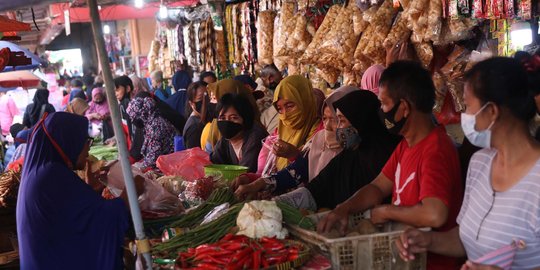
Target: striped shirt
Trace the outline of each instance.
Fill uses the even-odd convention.
[[[527,248],[517,251],[511,269],[529,269],[540,266],[540,159],[525,177],[507,191],[501,192],[496,192],[492,189],[490,176],[492,163],[497,150],[489,149],[483,149],[475,154],[471,160],[467,177],[467,182],[463,204],[457,221],[460,226],[460,237],[469,259],[474,261],[485,255],[493,252],[511,244],[513,240],[523,240]]]

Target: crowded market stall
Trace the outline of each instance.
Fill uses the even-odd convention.
[[[451,190],[443,195],[452,198],[438,204],[451,222],[434,221],[414,223],[418,234],[436,231],[472,217],[459,214],[466,171],[471,154],[459,159],[453,145],[466,145],[465,136],[476,146],[489,149],[492,145],[477,142],[459,125],[471,103],[464,98],[465,84],[483,71],[474,67],[487,59],[498,56],[511,57],[518,51],[529,51],[529,58],[521,63],[533,74],[538,71],[538,13],[537,1],[463,1],[423,0],[341,1],[313,0],[295,1],[253,0],[249,1],[206,1],[190,7],[163,7],[159,12],[155,39],[151,44],[148,59],[153,89],[149,93],[127,76],[108,78],[109,95],[101,94],[115,110],[115,138],[103,138],[103,125],[109,123],[111,115],[85,116],[101,125],[90,142],[88,163],[76,173],[107,201],[124,197],[126,169],[134,176],[140,212],[150,245],[141,245],[140,230],[135,241],[131,227],[123,244],[131,252],[123,258],[126,267],[146,267],[141,254],[151,252],[153,268],[165,269],[437,269],[432,251],[425,247],[415,256],[402,241],[403,232],[412,224],[399,219],[383,218],[377,215],[381,201],[373,205],[357,198],[356,191],[371,186],[367,181],[395,175],[397,186],[388,188],[392,206],[401,206],[401,194],[416,172],[399,188],[401,165],[393,153],[394,149],[404,149],[401,134],[407,113],[425,121],[430,128],[434,121],[450,128],[431,127],[448,138],[438,137],[437,145],[447,146],[440,175],[458,181],[438,188]],[[404,97],[390,110],[384,111],[384,94],[395,79],[383,74],[394,70],[398,74],[413,74],[399,78],[405,83],[425,80],[434,87],[433,105],[426,109]],[[22,156],[10,164],[9,170],[0,176],[0,207],[15,210],[25,164]],[[517,260],[528,250],[522,242],[516,241],[467,263],[488,265],[497,251]],[[348,213],[339,228],[328,224],[347,203],[367,206]],[[197,147],[186,147],[186,128],[191,120],[197,121]],[[192,79],[209,71],[214,72],[217,82],[192,83]],[[269,128],[263,120],[265,112],[272,109],[278,128]],[[176,93],[166,94],[166,79],[170,80]],[[474,116],[499,100],[488,100]],[[394,121],[400,106],[406,107],[399,121]],[[339,177],[358,181],[341,185]],[[371,82],[363,78],[376,73],[378,77]],[[321,152],[315,152],[317,144],[323,145]],[[464,262],[456,259],[452,263],[461,266]],[[514,64],[501,61],[501,66]],[[248,156],[254,165],[248,165]]]

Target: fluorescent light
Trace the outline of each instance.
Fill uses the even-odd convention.
[[[530,24],[527,22],[519,21],[521,22],[516,22],[511,25],[511,34],[510,32],[511,40],[512,44],[516,47],[522,47],[531,44],[533,40],[532,39],[532,30]]]
[[[101,10],[101,6],[99,4],[98,6],[98,10]]]
[[[166,19],[168,16],[168,10],[166,6],[165,5],[161,5],[159,11],[159,17],[162,19]]]
[[[103,27],[103,33],[106,34],[110,34],[110,26],[107,24],[106,23]]]
[[[138,8],[142,8],[144,5],[144,0],[135,0],[134,3],[135,7]]]

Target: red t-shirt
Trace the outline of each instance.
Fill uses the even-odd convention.
[[[433,231],[447,231],[457,226],[456,219],[461,207],[463,192],[458,154],[456,148],[447,134],[443,126],[434,128],[429,135],[413,147],[409,147],[407,140],[402,140],[381,172],[394,183],[392,199],[392,204],[400,206],[414,206],[426,198],[436,198],[442,201],[449,209],[448,221],[442,226]],[[460,260],[432,254],[428,255],[428,269],[460,269]]]

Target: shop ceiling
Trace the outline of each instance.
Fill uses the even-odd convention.
[[[17,34],[22,40],[14,42],[33,51],[40,45],[47,45],[64,30],[64,17],[63,10],[70,9],[70,20],[72,23],[79,22],[89,22],[90,20],[86,4],[86,0],[75,0],[69,1],[63,0],[2,0],[0,3],[0,15],[5,15],[11,19],[27,23],[31,25],[32,31],[26,32],[18,32]],[[97,0],[102,10],[101,14],[102,20],[115,20],[130,19],[154,17],[154,14],[158,11],[160,0],[146,0],[147,8],[140,10],[133,9],[133,0]],[[176,2],[188,2],[185,0]],[[188,1],[191,2],[199,2],[197,1]]]

